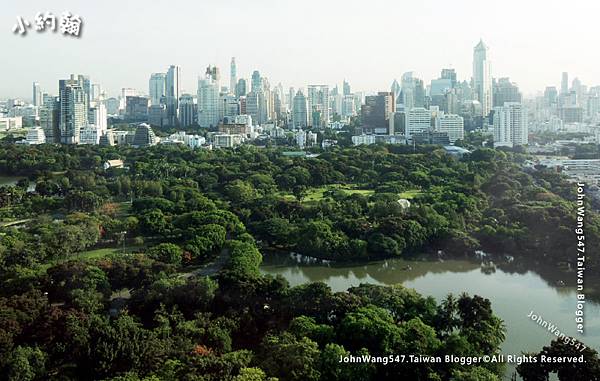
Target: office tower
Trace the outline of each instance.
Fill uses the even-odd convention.
[[[511,82],[509,78],[501,78],[497,81],[498,82],[494,81],[493,92],[493,103],[495,107],[503,106],[505,102],[511,102],[522,103],[522,96],[517,85],[515,83]]]
[[[522,104],[514,102],[510,102],[494,109],[494,115],[493,119],[494,129],[494,147],[503,146],[513,147],[519,145],[524,145],[528,144],[527,117],[527,113]]]
[[[287,110],[290,112],[294,111],[293,110],[293,101],[296,94],[294,87],[290,87],[288,90],[288,92],[286,95]]]
[[[390,91],[394,94],[394,98],[396,102],[397,106],[399,104],[403,105],[402,90],[402,89],[400,85],[396,79],[395,78],[392,84],[391,83]]]
[[[223,120],[223,118],[227,117],[232,118],[239,115],[239,103],[235,96],[231,94],[221,94],[219,102],[219,120]]]
[[[568,74],[567,72],[563,72],[562,74],[561,87],[561,95],[566,94],[569,92],[569,87]]]
[[[346,96],[351,94],[351,87],[349,83],[344,79],[343,82],[343,95]]]
[[[80,131],[87,123],[86,95],[83,89],[82,76],[79,76],[76,80],[75,75],[71,75],[70,80],[59,80],[59,120],[60,142],[66,144],[78,144],[80,136]]]
[[[32,102],[34,106],[42,106],[42,93],[41,88],[38,82],[33,82],[33,87]]]
[[[437,79],[431,80],[430,87],[430,97],[439,96],[443,96],[454,87],[451,79],[447,78],[439,78]]]
[[[448,112],[447,95],[454,90],[452,78],[444,78],[444,76],[452,77],[451,73],[446,72],[442,71],[442,75],[440,78],[432,80],[430,86],[429,94],[430,98],[430,105],[437,106],[444,111]],[[448,68],[443,70],[449,70]]]
[[[107,113],[110,115],[116,115],[119,113],[119,109],[120,103],[118,99],[113,97],[111,97],[106,100],[105,104],[107,109]]]
[[[135,147],[146,147],[155,145],[158,143],[158,139],[150,126],[145,123],[141,123],[136,129],[132,145]]]
[[[220,72],[218,68],[218,67],[209,65],[206,70],[205,75],[205,76],[218,84],[220,84]]]
[[[307,89],[308,113],[308,124],[313,127],[319,127],[324,128],[328,126],[330,109],[329,102],[329,89],[327,85],[309,85]]]
[[[180,98],[179,102],[180,116],[180,123],[181,127],[187,127],[191,126],[195,124],[196,105],[194,104],[194,100],[191,94],[183,94]]]
[[[424,85],[424,81],[421,79],[415,78],[414,93],[413,97],[414,103],[414,107],[425,107],[426,90]]]
[[[292,117],[292,122],[293,128],[303,129],[308,126],[307,101],[305,96],[302,91],[303,90],[299,90],[293,98]]]
[[[168,70],[166,77],[166,102],[167,116],[168,124],[173,126],[177,125],[178,121],[178,103],[181,92],[181,69],[179,66],[171,65]]]
[[[145,97],[137,96],[126,96],[126,109],[125,116],[128,121],[146,121],[148,117],[149,98]]]
[[[166,105],[161,103],[158,104],[154,104],[149,107],[148,116],[148,123],[153,126],[162,127],[168,125]]]
[[[88,112],[88,123],[96,126],[100,135],[104,134],[108,129],[107,115],[107,111],[106,107],[103,103],[99,102],[92,105]]]
[[[219,107],[220,91],[218,70],[216,67],[209,66],[206,70],[204,77],[198,80],[198,91],[197,95],[198,103],[198,123],[200,127],[210,128],[213,127],[217,127],[219,120]]]
[[[406,111],[405,115],[406,123],[405,121],[406,138],[410,139],[413,134],[425,132],[429,131],[431,127],[431,111],[422,107],[415,107],[411,109]]]
[[[247,92],[247,83],[246,79],[240,78],[237,83],[236,87],[235,92],[236,97],[241,97],[246,96]]]
[[[436,132],[447,133],[450,143],[453,144],[456,140],[460,140],[464,139],[464,120],[461,116],[452,114],[446,114],[442,113],[436,117]]]
[[[446,69],[442,69],[441,74],[441,79],[447,79],[451,81],[451,88],[455,88],[457,84],[457,77],[455,69],[452,69],[448,68]]]
[[[356,113],[354,105],[354,95],[351,94],[343,96],[342,103],[342,117],[348,118],[352,116],[356,115]]]
[[[260,97],[258,92],[250,91],[245,98],[245,113],[251,116],[252,120],[257,124],[261,124],[260,117]]]
[[[237,80],[237,70],[236,66],[235,57],[232,57],[230,65],[230,85],[229,92],[233,94],[237,93],[236,92]]]
[[[361,106],[362,132],[364,134],[391,135],[395,132],[390,129],[390,119],[395,111],[395,100],[392,92],[380,92],[376,95],[372,96],[367,96],[365,99],[365,104]]]
[[[550,87],[546,87],[546,88],[544,92],[544,100],[545,106],[549,107],[553,105],[556,105],[558,101],[558,92],[556,87],[552,86]]]
[[[402,75],[401,80],[401,94],[400,96],[402,100],[401,103],[405,106],[403,106],[405,110],[409,110],[416,106],[414,101],[415,83],[412,72],[407,72]],[[394,86],[394,84],[391,85]]]
[[[252,75],[251,82],[251,91],[254,92],[262,91],[263,87],[262,79],[260,75],[259,71],[255,70]]]
[[[91,84],[90,77],[86,75],[79,75],[79,80],[85,94],[85,104],[86,112],[88,111],[87,110],[90,106],[92,99],[92,88]]]
[[[474,49],[473,60],[473,82],[475,93],[479,102],[481,103],[483,116],[487,116],[492,108],[493,102],[492,84],[491,65],[488,55],[488,48],[481,39]]]
[[[156,105],[160,104],[161,99],[166,96],[166,73],[152,73],[149,82],[149,93],[151,105]]]
[[[59,114],[60,105],[58,100],[55,96],[44,95],[43,103],[39,110],[40,126],[44,131],[46,143],[60,143]]]

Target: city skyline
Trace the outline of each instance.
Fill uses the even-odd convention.
[[[14,59],[2,64],[0,98],[31,98],[31,83],[36,81],[45,92],[57,93],[56,80],[66,73],[84,73],[102,86],[113,97],[123,88],[134,88],[146,94],[149,75],[171,65],[181,66],[182,91],[195,95],[197,80],[207,65],[215,65],[226,75],[222,83],[227,85],[231,57],[235,56],[237,77],[249,80],[252,72],[257,69],[274,85],[280,82],[286,87],[305,88],[310,84],[341,85],[343,78],[350,82],[354,90],[370,93],[388,89],[394,79],[399,79],[404,72],[412,71],[427,84],[438,76],[442,68],[454,67],[460,80],[471,80],[473,47],[481,38],[489,48],[493,78],[510,77],[527,96],[543,92],[546,86],[560,86],[560,76],[563,71],[591,86],[600,84],[600,76],[593,66],[600,61],[598,50],[585,48],[593,45],[592,25],[594,12],[589,8],[599,5],[585,5],[585,12],[576,4],[565,7],[556,2],[546,2],[544,8],[508,1],[505,6],[489,10],[482,5],[458,2],[449,7],[442,2],[430,1],[419,4],[390,4],[375,2],[366,7],[354,1],[334,4],[319,4],[319,12],[310,13],[311,1],[300,4],[265,1],[265,6],[234,1],[213,4],[209,7],[189,4],[189,12],[178,13],[178,19],[166,22],[160,18],[164,7],[135,1],[124,4],[109,1],[107,5],[79,4],[72,1],[56,1],[50,8],[55,14],[67,10],[80,15],[84,21],[82,37],[77,39],[31,30],[25,38],[9,32],[16,16],[31,17],[49,7],[46,3],[6,4],[1,20],[7,31],[0,34],[0,43],[10,47]],[[529,20],[532,11],[542,20],[559,20],[560,26],[546,21],[540,25]],[[514,28],[504,29],[501,20],[510,16]],[[522,12],[513,12],[509,4],[517,5]],[[486,17],[490,11],[497,17]]]

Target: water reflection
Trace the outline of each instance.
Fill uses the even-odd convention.
[[[600,304],[591,300],[592,291],[600,288],[591,278],[586,278],[586,295],[588,299],[585,308],[586,325],[584,336],[577,333],[575,321],[576,298],[574,284],[577,274],[572,271],[558,271],[555,267],[541,263],[527,263],[516,259],[502,258],[492,261],[488,258],[476,260],[427,260],[409,261],[397,259],[354,264],[339,264],[311,259],[293,254],[265,253],[261,272],[273,275],[282,275],[292,286],[309,282],[324,281],[335,291],[342,291],[362,283],[389,285],[401,283],[407,287],[414,288],[423,295],[441,300],[449,293],[458,294],[466,292],[472,295],[476,294],[491,300],[494,311],[506,324],[507,336],[502,348],[504,354],[519,354],[523,351],[537,352],[556,337],[526,317],[532,311],[555,324],[559,330],[595,348],[600,351]],[[508,366],[508,374],[512,373],[514,366]]]

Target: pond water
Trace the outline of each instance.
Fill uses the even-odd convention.
[[[559,330],[580,340],[599,351],[600,347],[600,304],[586,300],[585,311],[586,324],[584,336],[577,333],[574,319],[576,306],[575,290],[571,287],[557,286],[553,279],[575,277],[575,273],[563,273],[556,271],[550,275],[547,268],[544,273],[545,278],[532,271],[509,272],[498,268],[493,272],[485,271],[480,263],[464,260],[428,261],[409,261],[396,259],[357,264],[333,264],[292,254],[265,254],[261,269],[263,273],[283,276],[293,286],[309,282],[322,281],[329,285],[333,291],[344,291],[350,287],[365,283],[384,285],[400,284],[415,289],[424,296],[432,296],[439,301],[449,293],[458,294],[465,292],[471,295],[477,294],[490,300],[495,313],[504,320],[506,327],[506,339],[502,347],[503,354],[519,354],[523,351],[538,352],[544,345],[548,345],[555,336],[527,317],[531,311],[557,326]],[[514,371],[514,366],[508,365],[507,376]]]
[[[0,176],[0,186],[12,186],[16,185],[18,181],[22,179],[22,177],[6,176]],[[35,191],[35,182],[30,181],[27,191],[31,192]]]

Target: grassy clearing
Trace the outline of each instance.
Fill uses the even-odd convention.
[[[412,199],[417,196],[423,193],[419,190],[415,189],[414,190],[410,190],[400,193],[399,196],[401,198],[408,199]]]
[[[347,184],[343,185],[339,184],[332,184],[323,186],[310,188],[306,191],[305,195],[302,200],[302,203],[307,204],[319,202],[324,199],[328,191],[340,191],[349,195],[356,194],[360,194],[367,197],[375,193],[375,191],[371,189],[364,189],[359,187],[361,186],[354,184]],[[399,198],[411,199],[422,193],[419,189],[413,189],[412,190],[408,190],[399,194]],[[295,200],[295,196],[293,194],[281,192],[279,196],[284,199],[289,200]]]

